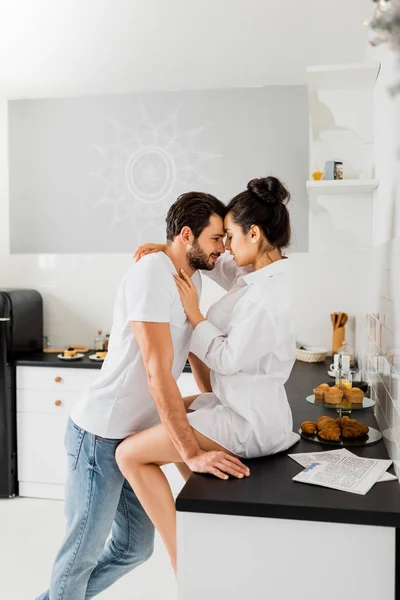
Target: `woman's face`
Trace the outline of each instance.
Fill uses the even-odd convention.
[[[232,254],[237,266],[241,267],[249,265],[254,263],[257,257],[260,239],[260,231],[258,226],[251,227],[248,233],[244,234],[241,226],[233,222],[233,221],[229,212],[224,219],[224,227],[226,231],[226,237],[225,248]]]

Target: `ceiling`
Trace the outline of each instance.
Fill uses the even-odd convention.
[[[363,23],[372,13],[372,0],[33,0],[0,0],[0,93],[13,98],[53,97],[74,95],[124,93],[139,90],[195,89],[305,83],[305,69],[307,65],[357,62],[364,61],[367,43],[367,30]]]

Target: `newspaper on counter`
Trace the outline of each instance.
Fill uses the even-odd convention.
[[[353,456],[355,455],[345,448],[336,450],[304,453],[289,454],[288,456],[303,467],[307,467],[315,462],[338,462],[345,454]],[[377,482],[383,482],[397,480],[396,476],[390,473],[384,472]]]
[[[392,463],[392,460],[368,459],[358,457],[345,449],[340,450],[317,453],[310,453],[317,455],[317,462],[313,462],[307,466],[304,470],[293,478],[293,481],[307,483],[358,494],[365,495],[380,478]],[[322,455],[328,455],[328,459]],[[292,459],[294,455],[289,455]],[[335,451],[335,455],[331,454]]]

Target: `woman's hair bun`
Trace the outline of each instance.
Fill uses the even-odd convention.
[[[269,176],[264,178],[254,179],[249,182],[247,186],[248,191],[253,194],[259,199],[265,202],[272,204],[282,203],[290,199],[290,193],[278,179],[272,176]]]

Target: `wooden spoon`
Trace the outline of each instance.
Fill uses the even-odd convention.
[[[338,319],[339,313],[334,313],[335,317],[334,329],[336,329],[338,326]]]

